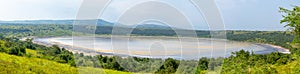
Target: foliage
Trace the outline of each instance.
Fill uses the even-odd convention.
[[[256,43],[271,44],[281,46],[288,49],[292,49],[292,48],[288,43],[292,42],[294,37],[294,34],[290,33],[291,32],[277,31],[227,31],[227,39],[230,40],[237,41],[252,42]]]
[[[222,73],[226,74],[239,73],[251,73],[255,74],[257,73],[261,73],[266,74],[264,73],[271,74],[278,73],[277,69],[276,71],[276,66],[279,65],[285,65],[294,60],[296,59],[292,59],[290,54],[284,54],[277,52],[276,52],[269,54],[263,54],[265,55],[259,54],[253,54],[248,51],[247,51],[242,50],[238,52],[234,52],[232,56],[229,57],[224,59],[224,63],[222,66]]]
[[[299,46],[300,44],[299,45],[300,41],[300,16],[299,18],[300,14],[300,7],[298,6],[293,6],[295,7],[291,10],[280,7],[280,12],[282,12],[286,14],[282,16],[284,17],[283,18],[280,22],[280,23],[284,23],[286,24],[285,27],[287,27],[291,29],[296,35],[293,42],[294,42],[293,45],[294,43],[294,47],[299,48],[300,48]]]
[[[300,14],[300,7],[296,6],[293,6],[295,7],[291,10],[280,7],[280,12],[282,12],[286,14],[287,15],[283,15],[283,19],[279,22],[282,23],[286,23],[285,27],[288,27],[297,34],[299,35],[300,33],[300,16],[299,18]]]
[[[84,67],[80,67],[79,66],[78,71],[76,67],[71,67],[70,65],[58,63],[53,61],[46,60],[37,58],[30,58],[17,56],[5,54],[6,53],[0,53],[1,58],[0,59],[0,73],[3,74],[28,74],[26,73],[35,74],[75,74],[82,73],[86,74],[95,73],[103,73],[103,71],[108,74],[116,74],[114,73],[123,74],[131,74],[127,72],[123,72],[112,70],[93,68]]]
[[[75,54],[63,48],[58,47],[60,46],[54,45],[49,47],[32,43],[30,38],[25,41],[21,41],[17,39],[13,38],[5,38],[1,40],[0,40],[2,49],[7,51],[9,52],[2,51],[2,53],[8,53],[6,54],[16,55],[26,59],[24,59],[25,61],[27,58],[32,59],[41,59],[50,61],[66,65],[67,64],[69,65],[68,66],[80,68],[81,67],[87,67],[100,68],[116,70],[121,71],[126,71],[125,69],[121,67],[119,63],[116,59],[120,59],[120,57],[111,57],[99,55],[97,56],[84,56],[82,53],[80,54],[77,53]],[[162,64],[162,65],[157,73],[170,73],[175,72],[179,64],[179,60],[177,60],[169,58],[165,60],[166,62]],[[141,63],[152,62],[163,63],[161,62],[162,60],[161,59],[157,59],[141,58],[133,57],[134,60],[139,62]],[[130,66],[136,70],[138,72],[142,71],[146,68],[150,66],[146,65],[142,65],[140,66]],[[126,64],[131,65],[134,61],[130,61]],[[122,58],[121,61],[129,60],[128,59],[128,58]],[[19,58],[12,58],[9,60],[17,59]],[[19,72],[28,72],[24,70]],[[15,48],[10,48],[8,47],[12,46]],[[31,60],[27,62],[30,64]],[[24,49],[26,51],[24,51],[20,49]],[[34,61],[32,65],[33,67],[34,65]],[[39,64],[35,64],[39,66],[41,65]],[[8,58],[3,61],[10,59]],[[149,71],[144,71],[147,72],[151,72]],[[56,71],[60,71],[62,70],[58,70]],[[14,50],[19,50],[17,51]]]
[[[58,36],[71,36],[72,34],[72,25],[62,25],[46,24],[2,24],[0,28],[0,34],[4,35],[6,37],[18,37],[35,36],[41,37]]]
[[[68,25],[32,24],[10,24],[6,25],[1,25],[0,30],[0,52],[2,52],[0,55],[2,60],[0,60],[0,67],[0,72],[8,73],[12,72],[21,73],[45,73],[53,71],[53,73],[76,73],[76,67],[82,73],[99,73],[104,72],[98,68],[111,69],[109,70],[104,70],[105,72],[112,73],[121,73],[117,71],[128,71],[119,64],[124,64],[131,68],[135,69],[131,72],[140,72],[145,73],[153,71],[148,70],[150,64],[142,65],[148,62],[155,63],[159,63],[159,69],[154,73],[162,74],[175,73],[176,71],[190,73],[195,70],[196,72],[201,74],[210,73],[219,73],[215,71],[221,71],[221,73],[228,74],[251,73],[251,74],[264,73],[270,74],[277,73],[298,73],[300,68],[298,66],[297,62],[299,62],[300,50],[293,49],[288,43],[293,41],[294,36],[295,35],[289,32],[279,31],[227,31],[227,36],[228,40],[239,41],[252,42],[278,45],[286,48],[291,49],[292,54],[283,54],[278,52],[267,54],[254,54],[244,50],[237,52],[232,52],[233,55],[227,58],[208,58],[204,57],[199,59],[199,61],[191,60],[178,60],[170,58],[164,59],[164,63],[161,59],[154,59],[133,57],[134,60],[127,60],[132,57],[125,58],[114,56],[104,56],[100,55],[94,56],[86,56],[81,53],[73,53],[65,49],[55,45],[49,47],[32,43],[32,39],[26,39],[25,41],[21,41],[15,37],[38,36],[46,37],[51,36],[67,36],[72,34],[72,25]],[[132,33],[135,35],[158,36],[176,36],[176,32],[175,34],[174,31],[167,29],[157,29],[139,28],[135,28]],[[111,34],[112,26],[97,26],[96,34]],[[210,37],[210,31],[196,31],[199,38],[200,37]],[[180,67],[185,69],[183,70],[179,68],[179,64],[183,64],[191,67],[189,63],[194,63],[198,63],[197,69],[192,69],[188,67]],[[137,65],[132,65],[134,61],[141,63]],[[128,72],[121,72],[126,74]],[[189,31],[187,30],[181,30],[184,31]]]
[[[177,60],[173,60],[175,59],[168,58],[167,60],[166,58],[165,64],[164,62],[163,66],[159,67],[161,68],[155,73],[164,73],[162,74],[169,73],[175,73],[179,65],[179,61]]]

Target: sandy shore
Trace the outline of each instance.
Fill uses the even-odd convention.
[[[107,49],[91,48],[77,46],[73,46],[73,44],[71,43],[64,43],[56,40],[58,39],[56,38],[66,38],[68,37],[60,37],[54,38],[56,37],[51,37],[53,38],[43,38],[49,41],[47,42],[48,41],[43,41],[35,40],[33,41],[34,43],[47,46],[58,45],[61,47],[65,48],[70,51],[74,53],[84,53],[84,55],[90,55],[92,56],[97,55],[101,54],[99,55],[110,56],[117,55],[121,56],[138,55],[144,55],[151,54],[151,53],[155,54],[155,53],[151,52],[139,51],[130,51],[132,52],[124,51],[115,51],[111,49]],[[291,54],[290,53],[289,49],[283,48],[284,47],[268,44],[258,44],[261,45],[269,47],[276,48],[276,51],[279,52],[287,54]],[[173,54],[180,54],[180,52],[170,51],[168,51],[168,53]],[[206,48],[208,49],[213,47],[207,46],[200,46],[197,48]],[[44,39],[42,38],[35,38],[38,39]],[[161,51],[160,55],[162,53]],[[189,51],[192,52],[194,51]],[[156,55],[157,54],[159,53],[156,53]]]
[[[33,43],[46,46],[51,47],[53,45],[57,45],[62,48],[64,48],[69,51],[73,53],[84,53],[82,54],[92,56],[99,55],[99,54],[95,52],[97,51],[91,51],[87,52],[82,50],[82,49],[86,50],[90,48],[88,48],[76,47],[71,45],[65,44],[58,42],[52,42],[54,40],[49,40],[50,42],[45,42],[37,40],[34,40]],[[105,55],[108,56],[112,56],[110,55]]]
[[[283,47],[270,44],[264,44],[264,45],[270,46],[274,48],[277,48],[277,51],[285,54],[290,54],[291,53],[289,49],[283,48]]]
[[[56,40],[58,38],[47,38],[49,42],[45,42],[37,40],[33,41],[33,43],[41,45],[44,45],[49,47],[53,45],[57,45],[68,50],[69,51],[73,52],[74,53],[83,53],[85,55],[93,56],[97,55],[101,54],[99,55],[108,56],[118,55],[125,56],[129,56],[124,54],[137,55],[144,55],[151,54],[151,52],[137,51],[130,51],[132,52],[124,51],[115,51],[111,49],[105,49],[93,48],[95,49],[90,48],[77,46],[73,46],[73,44],[71,44],[60,42]],[[172,52],[170,53],[177,54],[181,54],[178,52]],[[117,52],[124,52],[122,53],[115,53]]]

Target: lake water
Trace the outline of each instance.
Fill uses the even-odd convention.
[[[280,48],[269,45],[253,43],[243,42],[230,41],[222,39],[199,38],[186,38],[164,37],[122,37],[115,38],[107,37],[99,37],[95,38],[87,37],[74,37],[76,38],[68,37],[56,37],[52,38],[37,38],[33,41],[45,44],[56,44],[66,48],[72,48],[72,50],[78,49],[78,51],[89,53],[95,53],[105,55],[109,55],[132,56],[142,57],[155,58],[165,58],[188,59],[197,59],[201,57],[226,57],[231,55],[231,52],[238,51],[243,49],[251,52],[252,50],[256,54],[264,54],[283,50],[283,48]]]

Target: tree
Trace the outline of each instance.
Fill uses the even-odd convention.
[[[58,45],[54,45],[51,47],[53,47],[52,51],[56,54],[54,55],[60,54],[62,52],[59,46]]]
[[[0,34],[0,39],[4,39],[5,38],[3,34]]]
[[[164,74],[169,73],[175,73],[179,65],[179,62],[176,60],[171,58],[167,58],[169,59],[166,59],[164,63],[161,67],[156,73],[160,73]]]
[[[209,60],[208,58],[204,57],[200,59],[198,63],[196,74],[200,74],[201,72],[205,72],[205,70],[208,70]]]
[[[15,46],[11,48],[9,53],[15,55],[21,56],[25,54],[26,54],[26,49],[23,47],[19,46]]]
[[[285,15],[283,15],[283,19],[279,22],[282,24],[284,23],[286,24],[285,27],[287,27],[291,30],[296,34],[295,38],[292,44],[292,46],[296,48],[300,48],[300,43],[299,45],[300,41],[300,7],[298,6],[293,6],[295,7],[291,10],[280,7],[280,12],[285,13]]]

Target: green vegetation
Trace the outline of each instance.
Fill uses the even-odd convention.
[[[227,39],[230,40],[236,41],[251,42],[257,43],[270,44],[281,46],[288,49],[292,49],[292,48],[288,43],[292,42],[294,37],[294,34],[290,32],[278,31],[227,31]]]
[[[260,74],[275,74],[281,71],[279,70],[277,70],[276,67],[278,66],[285,65],[291,61],[293,61],[297,59],[292,59],[290,54],[284,54],[277,52],[276,52],[269,54],[262,55],[260,54],[253,54],[247,51],[244,51],[242,50],[238,52],[234,52],[232,56],[229,57],[224,59],[224,63],[222,66],[222,73],[226,74],[239,73],[243,73]]]
[[[1,34],[6,37],[18,37],[35,36],[41,37],[58,36],[71,36],[72,34],[72,25],[63,25],[47,24],[1,24],[0,30],[0,34]]]
[[[79,72],[88,72],[97,73],[102,71],[93,69],[99,68],[110,69],[109,71],[119,70],[117,71],[127,71],[122,68],[119,64],[116,59],[120,57],[114,57],[100,56],[102,55],[91,57],[93,56],[85,56],[82,54],[73,54],[63,48],[59,48],[58,46],[47,47],[31,43],[30,38],[25,41],[21,41],[15,38],[5,38],[0,41],[0,51],[8,54],[15,55],[23,58],[24,62],[16,66],[10,65],[12,66],[6,66],[7,62],[3,63],[2,67],[8,67],[1,72],[11,72],[7,69],[17,69],[22,68],[20,67],[24,65],[29,68],[23,68],[16,72],[18,73],[31,72],[37,73],[50,72],[53,70],[55,70],[53,73],[58,72],[62,73],[68,71],[66,72],[72,73],[70,72],[76,73],[76,71],[72,71],[72,68],[82,70]],[[221,73],[229,74],[234,73],[281,73],[280,69],[281,70],[286,70],[285,67],[295,66],[297,67],[291,67],[292,70],[287,72],[297,72],[298,68],[297,63],[298,59],[298,55],[296,53],[292,54],[288,54],[274,53],[262,55],[252,54],[246,51],[241,51],[239,52],[233,53],[233,56],[226,58],[221,58],[217,59],[211,58],[200,58],[197,68],[196,72],[203,74],[209,72],[215,71],[222,68]],[[160,69],[155,72],[159,74],[172,73],[177,72],[180,61],[171,58],[165,60]],[[61,64],[66,68],[57,67],[55,68],[50,68],[58,65],[47,65],[46,69],[42,64],[35,64],[33,59],[38,59],[42,60],[47,61],[46,64],[52,63]],[[253,36],[258,35],[261,33],[266,33],[260,38],[266,40],[259,40],[265,42],[269,42],[268,40],[273,38],[268,38],[268,36],[262,37],[269,34],[264,32],[253,33]],[[142,69],[148,66],[136,66],[138,67],[132,66],[137,70],[134,72],[138,72],[145,71]],[[283,32],[275,33],[268,33],[270,34],[274,34],[280,36],[290,36],[288,35],[281,35],[285,33]],[[146,62],[150,60],[139,58],[134,58],[140,62]],[[240,34],[231,34],[234,35],[240,35],[240,39],[247,34],[251,34],[251,32]],[[16,59],[19,58],[10,58],[12,57],[6,59],[2,58],[5,61]],[[243,40],[250,40],[254,38],[244,38]],[[39,69],[32,69],[31,65]],[[288,41],[290,40],[284,39],[280,39],[283,41]],[[27,59],[32,61],[25,61]],[[87,69],[92,69],[92,70],[85,70]],[[85,67],[86,69],[81,69]],[[61,69],[57,71],[56,69]]]
[[[286,23],[286,26],[290,28],[292,32],[286,31],[287,32],[281,31],[227,31],[227,36],[228,40],[272,44],[284,47],[290,49],[291,54],[283,54],[278,52],[274,52],[269,54],[254,54],[250,51],[246,51],[242,50],[237,52],[232,52],[232,55],[226,58],[208,58],[204,57],[197,60],[178,60],[170,58],[166,59],[162,63],[162,59],[155,59],[131,57],[126,58],[115,56],[110,57],[101,55],[93,56],[85,56],[81,53],[73,53],[56,45],[49,47],[32,43],[32,39],[28,39],[24,41],[19,40],[20,37],[33,36],[45,37],[52,36],[70,36],[72,33],[72,25],[59,25],[37,24],[14,24],[0,25],[0,63],[0,74],[10,73],[18,74],[21,73],[56,73],[70,74],[83,73],[103,73],[103,70],[98,68],[104,68],[104,72],[111,74],[119,73],[122,74],[127,74],[131,72],[136,72],[147,73],[152,71],[147,69],[149,65],[133,65],[133,60],[143,63],[149,62],[156,63],[161,63],[161,67],[153,73],[162,74],[166,74],[178,72],[192,73],[194,71],[198,74],[212,73],[233,74],[273,74],[294,74],[300,72],[300,67],[298,63],[300,62],[300,52],[298,43],[300,43],[300,16],[299,18],[300,7],[295,6],[293,10],[291,10],[280,8],[280,12],[287,13],[282,17],[284,18],[280,23]],[[138,28],[133,31],[133,35],[160,36],[175,36],[176,34],[172,31],[168,29],[158,29]],[[111,34],[112,26],[98,26],[95,34]],[[209,31],[196,31],[199,38],[200,37],[210,38]],[[129,72],[120,65],[122,63],[135,70]],[[198,63],[196,69],[190,68],[192,63]],[[190,67],[183,67],[179,68],[180,64],[183,64]],[[126,62],[119,62],[117,61],[128,61]]]
[[[53,73],[59,72],[64,73],[76,73],[75,69],[77,68],[82,69],[80,68],[92,69],[91,71],[87,70],[82,70],[84,72],[98,72],[98,70],[93,71],[94,69],[92,68],[100,68],[109,69],[111,70],[107,70],[107,72],[114,73],[119,73],[114,71],[115,70],[121,71],[125,71],[124,73],[126,73],[125,69],[121,67],[117,61],[117,59],[124,61],[128,60],[128,58],[123,58],[115,56],[116,57],[101,56],[103,55],[93,56],[85,56],[81,53],[82,54],[74,54],[63,48],[60,48],[56,45],[49,47],[32,43],[32,39],[26,39],[26,41],[20,41],[19,39],[15,38],[7,38],[1,37],[4,39],[0,39],[1,45],[0,49],[1,57],[1,66],[3,70],[0,71],[6,73],[16,69],[22,68],[23,69],[15,72],[18,73],[48,73],[53,71]],[[165,61],[156,73],[172,73],[176,72],[177,69],[179,64],[179,60],[177,60],[169,58],[165,60]],[[144,70],[144,69],[150,66],[148,65],[143,65],[139,66],[131,66],[131,68],[136,69],[134,72],[150,72]],[[133,57],[133,58],[141,63],[144,62],[150,62],[154,60],[162,61],[162,59],[153,59],[149,60],[149,58],[139,58]],[[134,61],[130,61],[126,63],[130,66],[133,62]],[[4,67],[8,67],[5,70]],[[16,65],[11,65],[11,64],[15,64]],[[157,63],[161,63],[163,62],[159,62]],[[5,65],[8,64],[9,66]],[[45,63],[40,63],[43,62]],[[59,69],[61,70],[56,70]]]
[[[174,73],[177,71],[190,73],[196,70],[196,74],[215,73],[219,70],[219,72],[227,74],[236,73],[283,73],[279,70],[286,70],[285,67],[296,66],[297,61],[299,61],[297,57],[300,56],[300,51],[297,50],[291,47],[288,43],[294,40],[293,39],[294,34],[289,32],[277,31],[227,31],[227,37],[229,40],[251,42],[271,44],[278,45],[287,48],[291,49],[292,54],[287,54],[275,53],[260,55],[256,54],[252,54],[247,51],[242,51],[233,53],[233,56],[226,58],[200,58],[199,61],[189,61],[185,65],[189,66],[189,63],[198,62],[197,69],[191,69],[187,66],[184,71],[180,71],[183,69],[178,69],[179,65],[181,61],[169,58],[170,59],[166,59],[164,63],[161,62],[161,66],[159,68],[155,73],[161,74]],[[71,25],[53,25],[52,30],[50,24],[48,28],[40,29],[38,25],[27,25],[23,26],[15,25],[4,25],[5,26],[0,28],[8,30],[19,30],[28,26],[29,31],[19,31],[5,33],[1,31],[4,37],[0,37],[0,51],[4,53],[9,54],[28,59],[38,59],[65,65],[65,66],[80,70],[80,72],[89,72],[96,73],[101,71],[99,68],[109,69],[109,73],[114,73],[117,69],[117,71],[121,71],[128,72],[127,70],[120,66],[119,62],[116,60],[121,58],[116,56],[112,57],[97,55],[99,56],[85,56],[82,54],[74,54],[70,52],[63,48],[61,48],[56,45],[49,47],[33,44],[31,39],[27,39],[26,41],[21,41],[17,38],[13,38],[16,36],[18,37],[31,36],[59,36],[66,33],[58,31],[65,29],[70,26]],[[144,73],[151,72],[153,71],[145,70],[150,66],[146,65],[130,66],[132,63],[132,61],[127,63],[131,68],[136,69],[131,72],[140,72]],[[141,63],[155,60],[161,61],[161,59],[137,58],[133,58]],[[199,37],[210,37],[208,31],[197,31]],[[298,67],[290,67],[291,71],[287,72],[297,72]],[[20,72],[25,72],[30,71],[30,68],[23,68],[26,70],[20,70]],[[44,71],[48,71],[48,69],[43,70],[37,70],[42,72]],[[127,58],[123,58],[120,60],[127,60]],[[64,69],[56,71],[65,71]],[[2,70],[6,72],[11,70]],[[66,30],[67,35],[71,35],[67,32]],[[149,35],[154,35],[152,34],[149,32]],[[38,26],[36,28],[32,26]],[[31,64],[27,62],[29,64],[23,64],[26,65]],[[136,32],[139,33],[144,33],[142,32]],[[31,35],[26,35],[27,33]],[[173,34],[168,34],[171,36]],[[39,63],[35,65],[40,65]],[[148,35],[147,33],[144,35]],[[148,31],[150,30],[143,30]],[[5,65],[2,66],[6,67]]]
[[[296,35],[292,44],[292,46],[296,48],[300,48],[300,17],[299,19],[300,13],[300,7],[298,6],[293,6],[295,7],[291,10],[280,7],[280,12],[282,12],[286,14],[287,15],[283,15],[283,19],[279,22],[281,23],[285,23],[286,24],[285,27],[288,27],[290,31],[291,30],[293,33],[297,34]]]
[[[229,74],[243,73],[254,74],[295,74],[300,72],[300,68],[298,63],[300,62],[300,57],[299,59],[300,53],[299,47],[300,37],[300,16],[299,18],[300,7],[296,6],[291,10],[289,10],[284,8],[280,8],[280,12],[283,12],[287,14],[282,16],[285,18],[281,20],[281,23],[286,23],[286,27],[289,27],[292,32],[290,33],[286,32],[280,33],[285,35],[284,36],[279,33],[272,33],[274,37],[268,36],[270,37],[263,37],[267,35],[258,35],[252,34],[242,35],[246,33],[239,33],[240,35],[238,36],[242,39],[237,39],[238,41],[244,41],[250,39],[255,41],[253,42],[268,43],[278,45],[288,48],[291,50],[292,54],[284,54],[276,52],[277,53],[265,54],[263,55],[255,54],[245,51],[234,52],[232,56],[229,57],[224,59],[224,63],[222,66],[222,72],[220,73]],[[248,39],[244,39],[242,38],[249,37]],[[254,35],[255,39],[251,39]],[[232,39],[232,40],[236,40],[236,39]],[[276,39],[278,40],[273,40]],[[293,43],[288,43],[291,42]]]
[[[122,72],[113,70],[101,69],[97,68],[81,67],[78,68],[70,66],[70,65],[58,63],[56,62],[43,59],[35,58],[22,57],[18,56],[10,55],[4,53],[0,53],[1,58],[0,59],[0,73],[3,74],[76,74],[80,73],[87,74],[99,74],[104,72],[107,74],[131,74],[128,72]]]
[[[4,39],[0,39],[0,57],[1,55],[0,62],[0,73],[3,74],[7,74],[5,73],[11,74],[11,73],[15,74],[24,73],[36,73],[41,74],[39,73],[46,74],[44,73],[49,74],[55,73],[55,74],[59,73],[68,74],[75,74],[79,72],[82,73],[101,73],[101,69],[98,69],[101,67],[89,68],[90,67],[94,67],[93,65],[89,66],[87,62],[81,62],[87,60],[80,60],[76,62],[75,63],[74,56],[83,55],[81,54],[74,54],[68,51],[63,48],[59,48],[59,47],[55,45],[51,47],[42,46],[42,45],[33,44],[30,39],[25,40],[27,41],[21,41],[15,38],[5,38],[1,37]],[[128,72],[121,72],[113,70],[106,70],[109,69],[114,69],[112,68],[106,68],[104,71],[109,74],[119,73],[124,74],[128,74]],[[112,62],[108,62],[108,66],[115,65],[110,63]],[[87,58],[92,56],[82,56],[82,58]],[[79,58],[75,58],[77,59],[81,59],[81,57]],[[82,66],[80,65],[85,64]],[[79,71],[77,69],[78,67]],[[112,58],[107,58],[110,59]],[[102,66],[105,67],[107,66]]]

